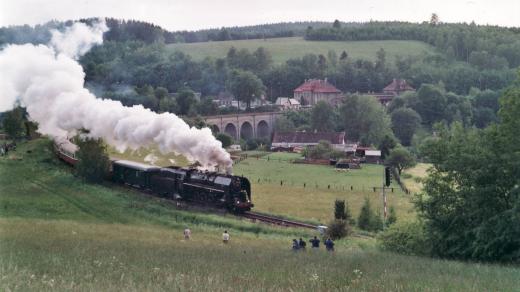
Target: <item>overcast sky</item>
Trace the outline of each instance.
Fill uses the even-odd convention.
[[[64,20],[103,16],[124,19],[134,19],[151,22],[170,30],[191,30],[229,26],[238,26],[280,22],[313,20],[330,21],[337,19],[344,21],[394,20],[418,22],[428,20],[432,12],[437,13],[443,22],[469,22],[474,21],[479,24],[491,24],[520,27],[520,0],[333,0],[329,1],[319,0],[267,0],[257,1],[235,0],[82,0],[0,0],[0,26],[43,23],[53,19]]]

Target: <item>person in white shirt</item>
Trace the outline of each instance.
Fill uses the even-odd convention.
[[[222,235],[223,243],[226,244],[229,242],[230,236],[228,232],[227,231],[226,229]]]
[[[191,237],[191,231],[187,226],[184,231],[184,236],[185,240],[189,240]]]

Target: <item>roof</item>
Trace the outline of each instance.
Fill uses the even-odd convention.
[[[381,155],[381,151],[379,150],[366,150],[365,152],[365,156],[376,156],[380,157]]]
[[[408,84],[405,79],[393,79],[393,81],[382,90],[385,91],[393,91],[397,92],[408,91],[414,91],[415,89]]]
[[[273,143],[303,143],[316,144],[320,142],[318,141],[324,140],[328,141],[332,144],[344,144],[345,132],[283,132],[275,132],[273,139]]]
[[[124,160],[116,160],[118,161],[114,161],[114,164],[120,165],[131,168],[139,170],[147,171],[154,170],[159,170],[160,168],[156,166],[140,163],[132,161]]]
[[[311,80],[306,80],[304,83],[294,90],[294,92],[307,92],[330,93],[341,93],[341,91],[337,89],[334,85],[330,84],[325,78],[325,80],[315,79],[309,79]]]

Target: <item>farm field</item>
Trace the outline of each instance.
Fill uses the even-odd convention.
[[[255,204],[255,210],[275,214],[282,214],[298,218],[303,218],[324,223],[328,222],[331,218],[334,199],[342,199],[346,200],[353,214],[357,216],[365,198],[369,198],[373,207],[378,209],[382,214],[382,198],[380,190],[373,191],[373,187],[380,187],[383,179],[383,166],[367,164],[362,164],[362,169],[345,172],[338,172],[332,166],[300,164],[290,163],[292,159],[300,158],[300,154],[286,153],[272,153],[258,159],[253,157],[244,160],[234,166],[234,174],[248,177],[252,183],[253,200]],[[393,183],[394,192],[388,192],[388,206],[394,206],[400,219],[414,217],[409,197],[402,192],[397,184]]]
[[[170,203],[110,184],[100,185],[86,184],[71,174],[71,169],[53,156],[49,142],[43,139],[21,144],[8,158],[0,157],[0,271],[1,275],[0,291],[54,291],[58,290],[93,291],[129,290],[133,291],[200,290],[228,291],[233,290],[310,290],[385,291],[390,290],[409,291],[518,291],[520,268],[494,265],[484,265],[398,255],[379,251],[375,239],[353,237],[336,242],[336,252],[332,255],[322,250],[293,253],[290,249],[290,241],[296,237],[308,238],[315,233],[309,230],[285,229],[242,221],[230,215],[223,216],[200,211],[192,212],[177,209]],[[181,237],[184,226],[189,226],[193,231],[193,239],[187,242]],[[225,246],[219,239],[224,228],[231,232],[231,242]]]
[[[307,41],[300,37],[292,37],[288,38],[283,38],[244,40],[227,41],[192,43],[186,43],[170,44],[166,46],[173,51],[177,50],[190,55],[196,60],[201,60],[207,57],[221,58],[225,57],[229,49],[233,47],[240,49],[244,48],[253,51],[260,47],[266,48],[272,55],[274,63],[282,63],[291,58],[298,58],[308,54],[322,54],[326,56],[329,50],[335,51],[338,56],[344,51],[348,52],[349,58],[375,60],[377,51],[382,47],[386,52],[388,60],[392,60],[397,55],[405,56],[412,55],[418,55],[425,51],[432,52],[433,48],[425,43],[416,41],[353,41],[348,42],[340,41]]]

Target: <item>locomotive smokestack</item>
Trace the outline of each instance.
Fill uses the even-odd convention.
[[[55,138],[64,137],[75,133],[80,129],[88,129],[88,135],[95,138],[102,138],[109,144],[122,151],[128,148],[135,149],[157,144],[162,153],[172,152],[183,155],[192,161],[198,161],[205,169],[213,169],[219,165],[229,173],[233,163],[229,154],[223,149],[220,141],[216,140],[208,128],[198,129],[188,126],[182,119],[171,113],[158,114],[140,105],[129,107],[124,106],[118,101],[99,99],[83,87],[85,74],[81,66],[75,59],[86,53],[92,46],[102,43],[103,33],[108,30],[103,20],[90,27],[82,23],[76,23],[63,32],[53,31],[50,45],[7,45],[0,53],[0,89],[0,112],[11,109],[18,103],[27,108],[30,119],[35,121],[39,124],[38,132]]]

